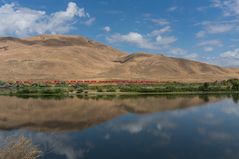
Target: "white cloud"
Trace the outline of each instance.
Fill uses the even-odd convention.
[[[110,32],[111,30],[112,29],[108,26],[106,26],[102,29],[106,32]]]
[[[177,41],[177,39],[173,36],[163,37],[160,35],[159,34],[156,38],[156,40],[157,44],[164,45],[168,45],[173,43]]]
[[[136,134],[138,134],[146,130],[148,126],[152,123],[153,119],[154,118],[150,116],[146,116],[144,117],[138,118],[135,120],[128,120],[130,121],[120,123],[116,125],[110,125],[110,128],[115,131],[119,132],[124,131],[129,133],[133,135]]]
[[[197,60],[199,57],[199,55],[195,53],[191,53],[193,54],[186,54],[183,56],[181,57],[184,58],[193,60]]]
[[[223,46],[223,43],[219,40],[210,40],[206,41],[203,41],[198,44],[199,47],[203,47],[203,50],[207,52],[211,52],[214,51],[214,47],[219,47]]]
[[[90,18],[84,22],[82,23],[88,26],[90,26],[95,22],[96,18],[95,17],[91,17],[93,18]]]
[[[216,24],[214,25],[209,25],[206,27],[206,31],[211,34],[215,34],[228,32],[232,30],[234,27],[234,25],[230,24]]]
[[[223,43],[219,40],[207,40],[209,41],[204,41],[199,43],[198,46],[223,46]]]
[[[155,49],[155,46],[152,44],[140,34],[135,32],[131,32],[125,35],[117,34],[115,34],[108,38],[109,41],[112,42],[124,42],[134,44],[141,48],[150,49]]]
[[[199,24],[204,28],[200,31],[201,32],[196,33],[196,38],[200,38],[204,37],[209,34],[218,34],[230,32],[238,32],[239,30],[239,21],[238,17],[239,13],[239,0],[210,0],[212,1],[211,6],[207,7],[210,8],[216,8],[221,9],[224,15],[225,16],[229,17],[233,17],[233,20],[228,20],[228,17],[226,20],[212,21],[205,21]]]
[[[114,131],[117,132],[127,132],[133,135],[135,135],[141,133],[149,133],[152,135],[157,135],[157,136],[161,134],[161,131],[165,131],[174,129],[178,126],[173,123],[173,122],[160,118],[160,121],[157,116],[146,116],[148,115],[141,117],[134,120],[130,120],[126,122],[121,122],[116,125],[112,124],[109,125],[109,128]],[[157,128],[157,130],[153,131],[151,130],[152,126],[158,127]],[[164,135],[163,135],[164,137],[166,136]]]
[[[154,19],[149,19],[154,23],[160,25],[169,25],[170,24],[168,20],[160,18],[161,19],[156,19],[152,18]]]
[[[230,20],[232,21],[227,20],[229,21],[218,21],[214,22],[212,21],[208,21],[202,22],[196,25],[200,25],[202,26],[202,30],[196,33],[196,38],[202,38],[209,34],[220,34],[234,31],[238,31],[239,30],[238,25],[239,21],[235,20]]]
[[[173,12],[179,9],[178,8],[177,6],[173,6],[167,9],[168,12]]]
[[[41,34],[48,33],[52,34],[59,33],[67,33],[73,28],[72,25],[76,17],[83,18],[89,18],[89,14],[87,12],[86,13],[84,8],[79,8],[76,3],[70,2],[69,2],[67,7],[65,11],[61,11],[53,13],[48,15],[45,11],[38,10],[34,10],[32,9],[19,6],[14,3],[8,4],[6,4],[0,7],[0,36],[27,36],[37,34]]]
[[[144,13],[141,15],[145,18],[149,18],[153,15],[150,13]]]
[[[225,58],[235,59],[239,60],[239,49],[234,49],[236,50],[227,51],[221,54],[220,57]]]
[[[203,38],[206,34],[206,32],[204,31],[198,31],[200,32],[196,33],[196,38]]]
[[[173,43],[177,41],[177,38],[171,35],[167,35],[168,32],[169,34],[172,30],[170,26],[165,26],[161,28],[153,31],[149,33],[144,35],[136,32],[131,32],[127,34],[119,34],[119,33],[111,35],[111,36],[107,38],[108,41],[114,43],[130,43],[135,45],[139,47],[139,48],[155,50],[161,50],[164,48],[166,48]],[[104,30],[106,31],[105,29],[109,29],[108,28],[104,28]]]
[[[125,130],[132,134],[137,134],[141,132],[142,131],[143,131],[145,124],[144,122],[136,122],[138,123],[134,123],[124,124],[126,125],[122,126],[122,130]]]
[[[198,54],[194,53],[190,53],[186,50],[181,48],[172,48],[168,50],[168,53],[170,56],[184,58],[194,60],[196,60],[198,58]]]
[[[225,17],[226,16],[238,16],[239,14],[239,0],[213,0],[212,2],[212,6],[216,8],[220,8],[223,12]]]
[[[129,43],[137,45],[140,48],[147,49],[158,50],[165,46],[169,45],[173,43],[177,40],[174,36],[167,36],[157,35],[157,36],[152,38],[151,36],[145,36],[139,33],[135,32],[131,32],[129,33],[124,35],[120,34],[114,34],[108,38],[106,39],[109,41],[115,43]]]
[[[187,51],[181,48],[174,48],[170,50],[169,53],[173,55],[178,55],[179,56],[183,55],[187,53]]]
[[[170,45],[176,42],[177,40],[177,38],[175,36],[171,35],[168,34],[172,32],[171,25],[165,25],[170,23],[165,19],[155,19],[151,18],[151,14],[145,14],[143,15],[146,19],[144,20],[152,21],[157,24],[159,25],[163,25],[161,28],[153,30],[151,32],[144,34],[143,34],[136,32],[130,32],[126,34],[119,34],[121,33],[112,34],[111,36],[107,37],[107,40],[112,43],[120,43],[131,44],[135,45],[140,48],[145,49],[155,50],[162,51],[167,48],[170,48]],[[104,29],[107,33],[106,28],[104,28]]]
[[[232,50],[230,50],[220,54],[219,56],[215,57],[208,57],[206,60],[206,62],[223,66],[234,67],[238,67],[239,65],[239,48]]]
[[[214,49],[213,47],[206,46],[208,47],[204,47],[203,50],[207,52],[211,52],[215,50]]]
[[[239,111],[238,107],[234,107],[230,106],[231,107],[226,107],[222,109],[222,112],[227,114],[231,116],[233,115],[238,116],[239,116]]]
[[[198,8],[197,6],[197,11],[201,12],[205,11],[211,7],[207,6],[199,6]]]
[[[164,38],[160,35],[159,34],[156,38],[157,43],[158,42],[162,40]]]
[[[154,30],[149,34],[152,36],[157,36],[165,33],[170,32],[172,31],[170,26],[167,26],[163,28],[158,30]]]

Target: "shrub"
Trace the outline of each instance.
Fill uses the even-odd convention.
[[[209,83],[205,82],[207,83],[205,83],[201,86],[199,88],[200,91],[209,91]]]
[[[96,91],[97,89],[97,92],[103,92],[103,89],[99,87],[97,87]]]
[[[82,88],[78,88],[76,89],[77,93],[83,93],[84,91],[84,89]]]
[[[33,93],[33,90],[29,88],[25,87],[26,88],[21,88],[17,90],[17,93],[20,94],[29,94]]]
[[[6,85],[6,82],[0,81],[0,86],[2,86]]]
[[[40,90],[40,93],[47,94],[62,94],[66,91],[65,90],[60,88],[56,88],[52,87],[54,88],[47,88]]]
[[[36,159],[40,157],[41,156],[41,152],[36,146],[32,144],[32,141],[24,137],[20,137],[19,139],[13,139],[15,138],[9,139],[8,138],[5,142],[4,140],[4,145],[0,150],[0,158],[3,159]]]
[[[77,90],[77,88],[81,88],[85,90],[89,88],[88,84],[79,84],[79,83],[73,86],[76,88]]]
[[[109,88],[105,91],[110,92],[116,92],[116,89],[112,87],[110,88]]]

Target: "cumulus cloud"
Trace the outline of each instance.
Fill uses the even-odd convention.
[[[177,38],[171,35],[168,35],[168,33],[172,32],[172,30],[170,26],[165,26],[161,28],[151,31],[151,32],[144,35],[137,32],[130,32],[127,34],[120,34],[118,33],[114,34],[107,38],[108,41],[114,43],[128,43],[133,44],[139,47],[139,48],[155,50],[162,50],[162,48],[167,47],[177,41]],[[104,30],[106,31],[105,29],[109,29],[108,28],[104,28]]]
[[[148,41],[144,36],[139,33],[135,32],[131,32],[129,33],[124,35],[120,34],[115,34],[108,38],[109,41],[112,42],[124,42],[134,44],[141,48],[151,49],[155,49],[155,46]]]
[[[155,38],[153,35],[153,37],[145,35],[140,34],[140,33],[135,32],[131,32],[127,34],[118,34],[120,33],[114,34],[108,38],[108,41],[114,43],[129,43],[137,45],[139,48],[148,49],[157,50],[161,49],[161,47],[172,44],[173,43],[177,40],[174,36],[167,36],[157,35]]]
[[[220,57],[225,58],[231,58],[239,60],[239,49],[234,49],[236,50],[227,51],[221,54]]]
[[[15,3],[7,4],[0,6],[0,36],[27,36],[37,34],[42,34],[47,33],[52,34],[61,33],[65,33],[69,32],[72,28],[72,24],[74,23],[75,18],[90,18],[90,15],[86,12],[84,8],[79,8],[75,2],[69,2],[67,7],[65,11],[59,11],[48,15],[45,11],[32,9],[16,5]]]
[[[239,48],[236,49],[232,50],[230,50],[226,51],[220,54],[219,56],[215,57],[208,57],[206,60],[206,62],[219,65],[223,66],[232,67],[238,67],[239,65]]]
[[[158,35],[156,39],[157,44],[162,45],[168,45],[173,43],[177,41],[177,38],[173,36],[163,37],[160,35]]]
[[[106,32],[110,32],[111,30],[110,26],[106,26],[102,29]]]

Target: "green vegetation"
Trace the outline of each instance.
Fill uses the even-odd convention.
[[[130,93],[140,93],[145,94],[149,93],[153,94],[153,93],[157,94],[170,93],[186,93],[184,92],[192,93],[194,92],[199,93],[203,93],[230,92],[239,92],[239,79],[229,79],[231,80],[220,81],[201,83],[182,83],[174,82],[168,83],[146,84],[92,84],[70,83],[65,82],[49,83],[12,83],[4,82],[0,81],[0,94],[23,95],[29,94],[36,95],[53,95],[66,96],[76,94],[115,94],[119,93],[123,94]]]

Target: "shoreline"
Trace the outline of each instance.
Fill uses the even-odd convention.
[[[43,83],[31,83],[27,84],[19,83],[12,83],[0,82],[0,95],[24,96],[25,95],[39,96],[50,95],[66,96],[83,95],[87,96],[88,95],[175,95],[179,94],[186,95],[197,94],[201,95],[208,94],[239,94],[239,79],[231,79],[224,81],[217,81],[210,83],[175,83],[153,84],[119,84],[115,85],[109,84],[98,85],[92,84],[85,84],[75,83],[59,82],[55,84]]]
[[[0,96],[76,96],[81,95],[85,96],[98,95],[110,95],[108,96],[115,95],[211,95],[216,94],[214,95],[221,94],[239,94],[239,91],[215,91],[209,92],[196,91],[192,92],[148,92],[146,93],[142,92],[99,92],[81,93],[72,93],[66,94],[68,93],[58,94],[47,94],[31,93],[27,94],[13,93],[1,93],[0,91]]]

